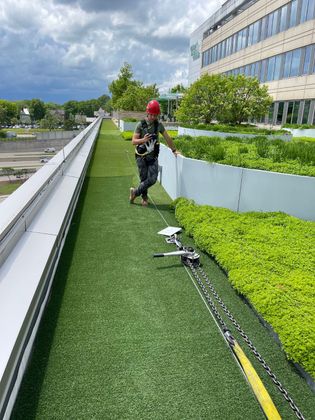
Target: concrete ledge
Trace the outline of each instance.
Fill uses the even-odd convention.
[[[28,360],[39,323],[49,295],[54,275],[78,198],[102,119],[98,119],[52,159],[21,187],[0,205],[0,248],[2,255],[0,270],[0,418],[9,419]]]

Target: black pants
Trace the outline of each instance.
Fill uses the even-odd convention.
[[[141,181],[138,187],[135,191],[136,197],[141,195],[143,199],[147,199],[148,189],[150,187],[156,183],[158,175],[158,159],[148,161],[144,158],[136,157],[136,160],[139,172],[140,180]]]

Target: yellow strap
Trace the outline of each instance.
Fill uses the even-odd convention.
[[[271,398],[269,394],[251,363],[235,339],[234,344],[231,346],[242,367],[247,378],[252,388],[255,395],[265,414],[267,419],[274,420],[281,420],[281,417]]]

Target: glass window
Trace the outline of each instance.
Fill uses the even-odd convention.
[[[255,77],[259,80],[260,71],[261,63],[262,62],[258,61],[255,64]]]
[[[279,27],[280,32],[281,32],[287,29],[287,21],[288,9],[288,5],[284,5],[280,10],[280,29]]]
[[[217,55],[217,59],[220,60],[221,58],[221,51],[222,43],[220,42],[221,43],[217,45],[218,50]]]
[[[243,48],[246,48],[248,45],[248,28],[246,28],[242,31],[243,33],[243,40],[242,44]]]
[[[312,46],[307,46],[305,49],[304,62],[303,64],[302,75],[309,74],[310,67],[311,51]]]
[[[261,26],[261,33],[260,40],[264,40],[266,38],[268,30],[268,16],[266,16],[262,18],[261,23],[262,21]]]
[[[291,4],[291,10],[290,15],[289,28],[290,28],[297,25],[297,0],[293,0]]]
[[[279,80],[280,78],[281,63],[282,61],[282,55],[280,54],[275,57],[275,62],[274,69],[273,80]]]
[[[228,40],[224,40],[222,43],[222,49],[221,56],[223,59],[226,55],[226,41]]]
[[[282,124],[282,120],[284,108],[284,102],[279,102],[278,107],[277,117],[276,120],[276,124]]]
[[[301,11],[301,23],[306,21],[307,10],[308,6],[308,0],[302,0]]]
[[[270,37],[272,34],[272,30],[274,15],[273,13],[272,13],[267,16],[267,20],[268,24],[267,22],[268,27],[266,37]]]
[[[237,44],[236,51],[239,51],[241,49],[242,45],[242,39],[241,32],[243,31],[241,31],[237,33]]]
[[[206,64],[209,65],[210,63],[210,50],[208,49],[206,53]]]
[[[276,10],[276,11],[268,15],[268,22],[267,37],[268,37],[272,36],[277,33],[278,14],[278,10]]]
[[[253,43],[253,32],[254,24],[251,24],[248,28],[248,46],[252,45]]]
[[[260,78],[259,78],[261,82],[265,82],[266,80],[266,70],[267,60],[265,59],[261,61],[261,65]]]
[[[302,120],[302,124],[307,124],[309,112],[310,106],[311,101],[309,100],[305,100],[303,115]]]
[[[313,19],[315,16],[315,0],[309,0],[308,9],[306,19],[307,20]]]
[[[296,124],[298,119],[298,115],[299,111],[300,101],[295,101],[293,107],[292,117],[291,122],[292,124]]]
[[[253,33],[252,44],[255,44],[259,42],[260,40],[259,34],[260,30],[260,27],[261,19],[253,24]]]
[[[268,59],[267,72],[267,74],[266,81],[270,81],[273,80],[274,71],[275,65],[275,61],[276,57],[272,57]]]
[[[300,62],[301,56],[301,50],[300,48],[295,50],[292,53],[292,57],[290,73],[290,77],[294,77],[299,75]]]
[[[213,57],[212,55],[213,59],[213,62],[217,61],[217,48],[216,44],[213,48]]]
[[[230,36],[227,40],[226,51],[226,56],[230,55],[231,53],[231,38]]]
[[[251,77],[255,77],[255,63],[252,63],[250,67],[250,75]]]
[[[272,104],[269,109],[268,118],[268,122],[269,124],[273,124],[273,117],[275,105],[275,103],[272,103]]]
[[[292,51],[285,53],[284,69],[283,74],[283,78],[288,78],[290,75],[291,64],[292,58]]]
[[[287,115],[286,119],[286,123],[292,124],[291,123],[293,111],[294,102],[289,102],[288,105]]]
[[[277,10],[272,14],[274,15],[272,31],[272,35],[274,35],[279,32],[279,23],[278,25],[279,17],[280,15],[279,10]]]
[[[233,54],[236,50],[236,34],[234,34],[231,38],[231,54]]]

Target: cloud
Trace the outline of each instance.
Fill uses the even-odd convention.
[[[71,99],[81,100],[100,96],[107,92],[107,86],[117,75],[124,62],[129,62],[132,66],[135,78],[147,84],[157,83],[163,90],[178,83],[187,84],[189,34],[220,6],[218,1],[189,0],[184,3],[180,0],[157,0],[153,3],[141,0],[118,0],[114,1],[92,0],[35,0],[31,2],[24,0],[7,0],[0,4],[0,42],[1,54],[0,73],[0,91],[3,98],[10,99],[19,99],[37,97],[62,103]]]

